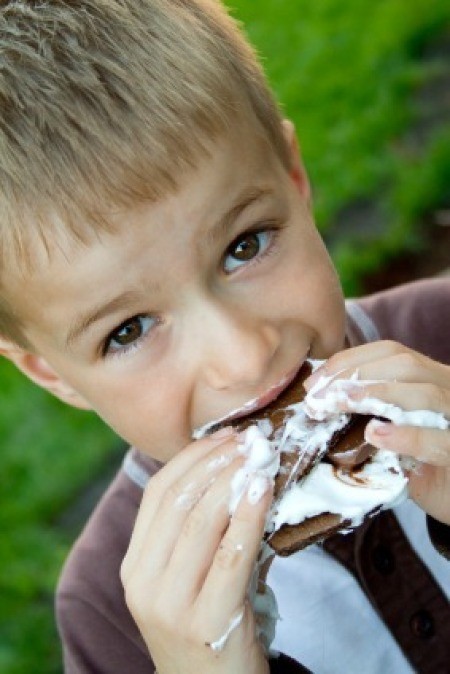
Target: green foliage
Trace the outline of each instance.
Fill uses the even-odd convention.
[[[449,22],[450,8],[448,0],[415,0],[413,11],[408,0],[346,1],[232,0],[233,13],[244,23],[249,36],[261,54],[271,82],[287,116],[295,120],[303,155],[313,184],[318,224],[330,243],[347,294],[357,294],[362,276],[399,251],[419,248],[423,235],[420,225],[423,214],[435,206],[450,202],[450,132],[440,119],[434,124],[428,107],[436,94],[417,96],[432,82],[439,82],[446,64],[434,46],[450,40],[444,29]],[[5,362],[0,362],[0,428],[3,464],[0,480],[0,543],[2,611],[0,617],[0,672],[11,674],[56,674],[61,671],[59,647],[52,616],[52,596],[57,574],[74,534],[61,527],[61,515],[81,490],[117,458],[117,439],[94,415],[69,409],[26,381]],[[352,202],[377,205],[365,228],[352,228],[347,208]]]
[[[427,112],[424,106],[442,103],[443,91],[429,91],[431,101],[417,100],[417,93],[431,81],[439,82],[448,66],[445,49],[440,54],[439,45],[449,43],[450,4],[445,0],[430,3],[426,0],[416,0],[413,11],[405,0],[381,0],[371,3],[359,0],[343,3],[338,0],[322,0],[318,2],[292,2],[288,0],[259,0],[257,12],[253,0],[243,0],[233,4],[250,37],[264,57],[266,70],[285,112],[296,124],[303,156],[313,187],[316,218],[320,229],[325,235],[334,227],[338,214],[351,202],[362,198],[376,200],[383,218],[375,238],[363,230],[359,235],[349,236],[346,230],[333,236],[332,254],[341,277],[346,295],[360,291],[362,276],[380,266],[387,255],[414,249],[420,236],[416,226],[422,215],[434,205],[450,201],[450,195],[445,190],[450,156],[447,143],[432,158],[429,145],[437,145],[444,121],[439,119],[424,143],[414,142],[414,136],[421,135]],[[402,137],[408,129],[412,139]],[[421,182],[416,170],[427,179]],[[448,78],[442,88],[448,87]]]
[[[0,589],[2,608],[0,615],[0,672],[11,674],[56,674],[61,671],[61,660],[56,630],[53,619],[53,593],[57,576],[70,544],[69,533],[58,526],[58,519],[85,484],[105,469],[105,463],[117,454],[117,439],[94,415],[70,409],[26,380],[7,361],[0,361],[0,436],[2,440],[2,470],[0,478],[0,558],[1,562]]]

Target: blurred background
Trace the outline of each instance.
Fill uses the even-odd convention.
[[[346,296],[355,296],[425,276],[443,273],[450,268],[450,6],[449,0],[346,0],[257,0],[233,0],[231,7],[261,55],[270,80],[287,116],[296,124],[303,156],[312,181],[317,221],[341,275]],[[58,572],[68,550],[94,504],[121,461],[122,443],[91,414],[68,409],[21,377],[6,362],[0,361],[0,436],[1,440],[0,539],[0,672],[6,674],[54,674],[62,672],[60,650],[53,617],[53,593]]]

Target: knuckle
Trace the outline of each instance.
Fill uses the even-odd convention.
[[[232,569],[236,567],[242,558],[242,550],[240,545],[228,540],[222,542],[217,551],[215,559],[218,567],[225,570]]]
[[[388,354],[394,355],[401,354],[405,352],[405,347],[399,343],[393,340],[383,340],[383,344],[385,347]]]
[[[418,359],[417,355],[413,352],[407,351],[401,351],[395,355],[394,353],[396,369],[401,371],[402,376],[413,373],[416,371],[418,363]]]
[[[448,403],[448,395],[441,387],[434,384],[424,384],[424,394],[425,396],[427,409],[434,410],[438,411],[444,409]]]
[[[204,534],[207,524],[207,519],[205,514],[199,508],[195,508],[197,509],[192,510],[184,525],[182,532],[182,536],[189,538],[192,537],[196,537],[200,534]]]

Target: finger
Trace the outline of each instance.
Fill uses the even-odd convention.
[[[167,574],[171,586],[177,587],[178,594],[183,597],[187,603],[192,603],[197,597],[208,573],[218,548],[230,522],[230,506],[232,491],[232,482],[244,459],[240,457],[218,475],[215,481],[189,513],[179,534],[170,559],[167,564]]]
[[[332,380],[337,379],[347,379],[355,375],[361,380],[396,380],[413,383],[425,383],[431,380],[444,388],[448,388],[450,368],[395,342],[387,341],[381,341],[346,350],[334,355],[305,382],[305,388],[309,391],[322,375]]]
[[[442,415],[442,420],[436,415],[423,413],[409,416],[411,425],[429,425],[444,429],[448,426],[444,417],[450,418],[450,389],[445,389],[434,384],[408,384],[396,382],[368,383],[364,381],[356,382],[349,382],[345,381],[334,384],[339,388],[340,393],[337,402],[341,411],[377,414],[383,417],[383,411],[378,402],[384,403],[406,411],[430,411]],[[328,390],[333,391],[333,384]],[[398,421],[394,417],[392,421]],[[413,416],[417,417],[414,422]]]
[[[211,483],[216,473],[221,470],[238,454],[235,434],[229,433],[196,442],[189,446],[158,473],[147,485],[136,520],[128,551],[123,563],[121,573],[125,576],[140,559],[143,548],[149,538],[156,543],[154,557],[155,569],[166,561],[170,553],[170,548],[179,532],[187,516],[190,506],[194,505]],[[152,483],[158,479],[157,484]]]
[[[211,567],[199,596],[199,602],[203,602],[207,606],[215,607],[217,621],[223,616],[231,615],[240,607],[244,605],[249,584],[260,547],[264,531],[266,513],[272,499],[272,486],[271,481],[263,478],[257,478],[262,480],[256,487],[255,493],[259,490],[259,500],[253,502],[251,484],[247,495],[243,496],[239,505],[216,551]],[[220,602],[216,602],[218,597],[222,598]]]
[[[379,449],[388,449],[403,455],[410,456],[426,464],[443,467],[450,467],[450,431],[408,426],[396,426],[392,424],[373,420],[367,425],[365,433],[365,439]]]

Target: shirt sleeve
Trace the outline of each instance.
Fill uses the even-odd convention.
[[[450,341],[449,337],[450,315],[450,277],[444,277],[413,282],[388,290],[373,294],[358,300],[358,304],[369,316],[375,324],[379,332],[381,339],[391,339],[399,342],[442,363],[450,364]]]
[[[138,644],[132,635],[127,635],[119,624],[114,624],[110,617],[102,614],[96,608],[85,601],[78,598],[59,594],[56,605],[58,624],[63,650],[64,674],[121,674],[128,672],[135,674],[155,674],[155,669],[143,642]]]

